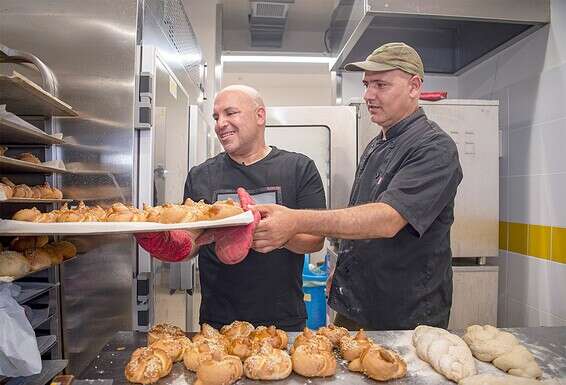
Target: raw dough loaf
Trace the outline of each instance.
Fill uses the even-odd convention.
[[[459,337],[443,329],[421,325],[414,330],[413,337],[413,344],[419,357],[430,364],[435,370],[449,379],[457,382],[462,379],[476,374],[476,369],[474,359],[470,350],[464,341]]]

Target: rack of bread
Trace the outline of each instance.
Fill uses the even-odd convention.
[[[42,212],[35,207],[18,210],[13,216],[11,220],[0,220],[0,235],[81,234],[128,233],[182,229],[196,229],[244,225],[253,222],[253,215],[249,212],[244,212],[239,205],[230,199],[209,204],[203,201],[197,202],[188,199],[182,204],[167,204],[156,206],[145,206],[141,209],[121,203],[115,203],[105,209],[99,206],[90,207],[81,202],[75,207],[69,208],[67,204],[58,209]]]
[[[6,250],[0,243],[0,281],[11,281],[50,267],[61,263],[77,255],[77,249],[73,243],[66,241],[54,241],[50,242],[47,236],[35,236],[31,237],[17,237],[12,240]]]

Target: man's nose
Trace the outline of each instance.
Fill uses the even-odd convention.
[[[220,116],[219,116],[216,122],[216,130],[219,130],[227,126],[227,121],[224,117]]]
[[[364,92],[363,98],[366,102],[375,98],[375,91],[374,93],[371,87],[367,87]]]

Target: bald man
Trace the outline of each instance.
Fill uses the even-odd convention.
[[[185,186],[185,198],[210,202],[230,198],[248,203],[250,198],[235,189],[244,187],[256,203],[274,203],[295,209],[325,209],[325,196],[321,179],[313,161],[304,155],[279,149],[265,144],[266,109],[261,96],[254,88],[242,85],[234,85],[222,89],[215,98],[213,114],[216,134],[225,151],[190,170]],[[297,331],[302,329],[306,322],[306,312],[303,299],[302,282],[303,254],[320,250],[323,245],[324,238],[316,235],[297,234],[281,247],[266,254],[250,250],[252,233],[235,235],[224,230],[215,230],[217,244],[220,238],[225,242],[243,236],[249,236],[250,240],[243,261],[227,265],[223,255],[218,255],[219,245],[211,244],[196,247],[198,232],[182,232],[178,240],[174,234],[158,243],[151,254],[161,259],[170,261],[190,258],[198,252],[202,300],[200,311],[200,323],[207,323],[218,328],[235,320],[244,320],[256,325],[274,325],[286,331]]]

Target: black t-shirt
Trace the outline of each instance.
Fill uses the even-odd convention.
[[[252,250],[242,262],[234,265],[226,265],[219,261],[214,251],[214,244],[199,248],[199,263],[202,300],[200,311],[200,321],[216,325],[228,324],[235,320],[245,320],[257,325],[274,325],[286,329],[293,325],[302,324],[307,317],[303,300],[302,281],[303,255],[294,253],[286,249],[280,249],[264,254]],[[263,159],[251,165],[246,166],[236,163],[226,153],[222,153],[191,169],[185,185],[185,198],[189,197],[196,201],[203,199],[208,203],[229,197],[236,199],[235,189],[243,186],[258,203],[277,203],[293,209],[325,208],[325,194],[320,176],[313,161],[304,155],[278,149],[272,146],[271,152]]]
[[[398,211],[409,223],[391,239],[345,240],[341,242],[329,303],[336,311],[368,328],[379,330],[411,329],[420,324],[425,324],[447,327],[452,297],[452,281],[450,235],[450,228],[453,222],[454,199],[462,174],[455,143],[436,123],[429,121],[420,107],[416,112],[395,125],[388,130],[385,141],[381,134],[372,140],[361,157],[349,202],[350,206],[374,202],[386,203]]]

